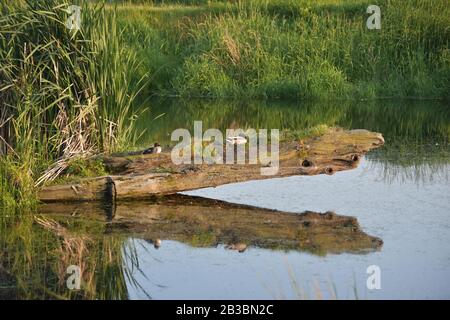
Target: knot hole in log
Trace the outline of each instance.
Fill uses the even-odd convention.
[[[304,167],[310,167],[312,166],[312,162],[310,160],[307,159],[303,160],[303,161],[301,165]]]

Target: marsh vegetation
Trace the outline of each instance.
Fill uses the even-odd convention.
[[[153,5],[132,5],[133,1],[123,1],[123,5],[117,7],[119,25],[124,27],[127,35],[127,46],[136,52],[142,63],[141,73],[151,69],[151,78],[147,92],[162,95],[180,95],[186,97],[233,97],[333,99],[339,98],[416,97],[448,97],[450,58],[448,43],[450,38],[448,4],[445,0],[431,1],[378,1],[382,14],[382,30],[367,30],[366,25],[366,9],[372,2],[363,0],[338,1],[334,0],[306,1],[288,0],[252,0],[248,1],[176,1]]]
[[[83,8],[83,29],[71,30],[66,27],[68,1],[55,0],[45,1],[9,1],[0,3],[1,20],[0,29],[0,93],[2,98],[0,120],[1,133],[0,184],[1,202],[10,205],[18,203],[28,206],[32,204],[36,187],[66,169],[71,160],[85,158],[100,152],[110,152],[133,144],[133,115],[130,110],[134,100],[144,84],[144,75],[136,80],[134,75],[139,65],[134,53],[122,47],[123,34],[117,25],[114,12],[106,12],[102,6],[85,4]]]
[[[450,110],[448,106],[450,82],[450,8],[447,0],[378,0],[382,15],[382,30],[367,30],[366,25],[368,0],[246,0],[128,0],[118,1],[19,0],[0,2],[0,298],[111,299],[181,297],[204,280],[205,291],[197,297],[237,298],[226,292],[239,292],[245,298],[268,297],[256,289],[255,270],[246,271],[247,265],[256,265],[263,274],[273,273],[259,255],[271,261],[282,255],[290,255],[296,268],[312,266],[302,280],[317,273],[317,266],[330,265],[337,276],[336,296],[350,283],[338,268],[364,267],[377,259],[386,266],[386,278],[396,284],[412,280],[398,266],[412,258],[411,269],[428,281],[396,292],[387,290],[374,297],[393,297],[411,292],[420,297],[448,297],[448,289],[437,286],[450,276],[448,264],[448,191],[450,152]],[[331,186],[320,178],[283,180],[285,195],[272,192],[280,187],[280,181],[232,186],[217,191],[203,190],[199,194],[293,212],[333,210],[361,218],[363,230],[386,241],[382,251],[363,256],[349,254],[331,255],[326,259],[328,234],[322,234],[309,244],[297,242],[298,231],[289,224],[284,230],[289,243],[274,242],[273,228],[253,215],[236,215],[233,210],[216,221],[214,207],[205,199],[206,207],[142,203],[134,213],[141,216],[152,207],[160,222],[151,221],[152,234],[146,234],[137,225],[127,229],[119,214],[113,222],[113,209],[86,209],[85,216],[75,209],[67,216],[67,206],[50,213],[38,208],[37,194],[41,187],[68,176],[77,179],[107,174],[107,168],[94,156],[143,148],[158,141],[168,149],[170,134],[175,128],[191,128],[194,120],[201,120],[207,128],[274,128],[303,133],[326,127],[362,128],[383,133],[387,145],[367,155],[363,163],[365,168],[327,178]],[[80,291],[66,290],[66,267],[71,264],[83,266],[83,285]],[[237,259],[227,250],[221,251],[222,242],[250,235],[249,250]],[[80,31],[67,29],[68,5],[81,5],[82,25]],[[168,250],[153,250],[156,236],[164,237]],[[276,291],[278,283],[267,278],[269,289]],[[229,261],[227,267],[218,267],[217,262]],[[134,212],[126,205],[121,206],[123,212]],[[254,218],[262,228],[253,230]],[[220,227],[230,225],[227,234]],[[427,269],[433,261],[433,272]]]
[[[149,96],[264,98],[350,99],[392,97],[448,98],[450,66],[449,41],[449,9],[446,1],[382,1],[382,30],[368,30],[365,26],[367,1],[290,1],[110,1],[106,5],[101,1],[74,1],[82,6],[82,29],[70,31],[66,26],[68,2],[64,0],[7,2],[1,4],[0,49],[0,91],[2,99],[0,118],[1,142],[0,181],[1,203],[32,205],[36,188],[69,168],[72,161],[77,165],[92,154],[132,148],[143,130],[134,130],[135,119],[144,110],[139,105],[152,106]]]

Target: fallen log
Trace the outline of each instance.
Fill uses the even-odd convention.
[[[111,175],[101,177],[84,179],[75,183],[47,186],[41,189],[38,195],[41,201],[47,202],[64,201],[80,201],[103,200],[111,203],[117,200],[144,199],[154,195],[166,195],[191,190],[253,180],[302,175],[332,174],[339,171],[355,168],[365,153],[384,144],[384,140],[381,134],[364,130],[345,130],[332,128],[322,135],[303,141],[280,141],[279,162],[275,175],[261,175],[261,168],[267,166],[260,163],[256,164],[185,164],[177,165],[172,162],[169,150],[163,153],[134,156],[111,156],[103,158],[104,163]]]
[[[291,213],[237,204],[216,200],[182,195],[171,195],[142,201],[122,202],[109,206],[102,206],[99,202],[71,203],[48,203],[41,206],[39,212],[56,220],[65,225],[71,220],[80,219],[107,224],[107,233],[139,238],[148,240],[155,244],[155,247],[164,246],[164,240],[174,240],[198,247],[211,247],[223,244],[228,248],[243,251],[248,247],[256,247],[280,250],[289,250],[306,251],[320,255],[348,252],[355,253],[364,253],[379,250],[383,243],[382,239],[368,235],[362,231],[356,218],[338,215],[332,212],[320,213],[308,211],[301,213]]]

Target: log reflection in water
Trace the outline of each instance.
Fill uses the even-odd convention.
[[[346,252],[357,253],[369,252],[380,249],[383,243],[381,239],[368,235],[361,230],[356,218],[338,215],[332,212],[320,213],[306,211],[300,214],[279,211],[229,203],[222,201],[182,195],[171,195],[173,196],[158,197],[152,200],[135,202],[124,202],[111,206],[105,206],[100,203],[82,203],[72,204],[51,203],[42,205],[40,209],[41,214],[52,215],[56,220],[66,219],[68,215],[78,219],[90,219],[98,221],[106,221],[108,232],[131,236],[149,240],[157,247],[164,246],[164,240],[175,240],[199,247],[209,247],[223,244],[228,248],[243,252],[250,246],[272,249],[306,251],[321,255]]]

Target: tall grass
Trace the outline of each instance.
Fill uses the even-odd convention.
[[[81,2],[83,16],[80,30],[69,30],[66,26],[68,2],[61,0],[38,1],[37,0],[1,2],[0,7],[0,95],[1,100],[0,125],[0,179],[0,204],[14,204],[18,201],[28,205],[34,200],[35,184],[55,177],[66,168],[71,160],[80,157],[84,158],[99,152],[108,152],[126,147],[134,139],[133,123],[135,118],[130,111],[136,96],[143,87],[144,73],[138,79],[134,75],[140,66],[133,52],[122,47],[123,35],[117,24],[114,11],[106,11],[102,5],[94,5]]]
[[[154,72],[148,92],[163,95],[179,95],[189,97],[231,97],[306,98],[344,98],[409,97],[448,97],[450,84],[450,8],[446,0],[416,0],[412,1],[390,0],[377,1],[382,13],[382,30],[368,30],[364,24],[368,16],[366,9],[371,2],[367,0],[331,0],[309,1],[287,0],[249,0],[224,2],[210,1],[206,4],[186,5],[190,1],[167,1],[158,5],[131,5],[127,2],[119,8],[119,22],[127,28],[129,48],[135,48],[146,67]]]

